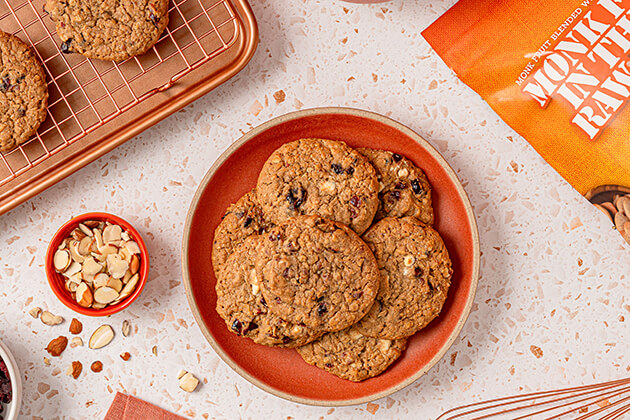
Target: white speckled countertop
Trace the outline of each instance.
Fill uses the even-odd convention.
[[[393,1],[378,5],[358,5],[332,0],[250,0],[260,28],[260,45],[251,63],[236,78],[28,202],[0,218],[0,286],[2,339],[15,355],[24,378],[23,419],[102,419],[116,391],[126,391],[189,418],[433,418],[454,405],[506,394],[617,379],[630,375],[627,355],[630,315],[630,247],[612,230],[609,222],[554,172],[530,146],[497,117],[481,99],[454,76],[423,39],[419,33],[456,1]],[[441,152],[465,185],[478,219],[482,250],[480,287],[469,319],[455,345],[427,375],[391,397],[355,407],[317,408],[286,402],[250,385],[220,360],[204,339],[188,307],[181,278],[180,247],[185,213],[199,181],[218,155],[247,130],[271,118],[301,108],[337,105],[363,108],[391,116],[419,132]],[[112,212],[132,222],[144,236],[150,251],[152,271],[143,295],[128,309],[107,320],[119,331],[123,319],[129,319],[136,328],[129,338],[117,337],[111,345],[97,352],[82,348],[68,349],[46,367],[44,346],[54,337],[65,334],[73,313],[56,300],[46,282],[43,261],[48,239],[68,217],[91,210]],[[49,328],[26,314],[31,306],[41,306],[67,318],[65,325]],[[179,389],[176,374],[183,367],[204,381],[197,391],[189,395]],[[85,373],[76,381],[64,373],[72,360],[82,360]],[[102,321],[81,316],[85,328],[83,339]],[[105,366],[102,374],[89,373],[89,364],[99,358]],[[132,354],[131,361],[123,362],[118,355],[125,350]],[[287,94],[283,102],[276,100],[278,90]],[[150,351],[157,344],[158,357]]]

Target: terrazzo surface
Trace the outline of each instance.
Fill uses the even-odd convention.
[[[502,122],[480,98],[455,77],[419,34],[456,1],[393,1],[377,5],[358,5],[332,0],[250,0],[260,28],[260,44],[252,61],[237,77],[102,158],[0,218],[0,300],[0,329],[3,341],[12,349],[23,375],[24,391],[21,419],[102,419],[117,391],[127,392],[193,419],[434,418],[447,409],[460,404],[513,393],[598,382],[630,376],[628,357],[630,310],[629,282],[630,250],[604,217],[566,183],[525,141]],[[347,106],[367,109],[390,116],[420,133],[443,154],[464,184],[478,220],[482,254],[479,287],[470,317],[452,348],[434,368],[406,389],[372,403],[340,408],[303,407],[268,394],[249,384],[222,362],[205,341],[188,307],[181,276],[180,249],[184,218],[196,187],[209,167],[229,145],[254,126],[287,112],[318,106]],[[69,348],[47,367],[44,348],[53,337],[65,334],[73,313],[56,300],[45,280],[43,261],[47,243],[57,228],[73,215],[95,210],[114,213],[133,223],[143,235],[151,255],[151,275],[143,293],[131,307],[107,320],[118,332],[123,319],[130,319],[134,330],[128,338],[119,335],[105,349]],[[62,326],[47,327],[26,312],[36,305],[67,318]],[[178,370],[187,369],[203,381],[198,390],[190,395],[178,389]],[[85,372],[76,381],[64,373],[72,360],[82,360]],[[103,320],[80,317],[84,324],[83,341]],[[89,373],[89,363],[98,359],[105,365],[102,374]],[[129,350],[132,358],[125,363],[118,354]],[[150,350],[157,345],[157,357]]]

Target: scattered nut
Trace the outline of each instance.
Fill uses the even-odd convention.
[[[45,349],[50,355],[54,357],[58,357],[65,349],[68,343],[68,339],[63,336],[59,336],[51,341]]]
[[[29,314],[34,318],[37,319],[41,313],[42,311],[43,310],[39,307],[35,307],[29,310]]]
[[[83,326],[81,322],[75,318],[73,318],[70,325],[69,330],[70,333],[76,335],[81,333],[83,329]]]
[[[128,361],[129,360],[131,356],[129,352],[125,352],[120,355],[120,356],[124,361]]]
[[[152,349],[152,353],[156,356],[158,356],[157,346],[153,346]]]
[[[122,333],[124,337],[125,337],[129,336],[131,328],[130,329],[130,324],[128,320],[124,320],[122,324]]]
[[[43,358],[44,363],[46,366],[50,366],[50,359],[46,357]]]
[[[51,326],[59,325],[60,324],[64,321],[63,317],[54,315],[48,311],[43,311],[40,318],[42,322],[46,325]]]
[[[76,380],[80,375],[82,371],[82,363],[78,361],[73,361],[69,367],[66,373],[68,376],[72,376]]]
[[[98,373],[102,371],[103,367],[103,365],[101,361],[96,361],[92,363],[90,368],[93,372]]]
[[[140,277],[134,277],[139,272],[141,265],[141,253],[139,245],[129,233],[123,230],[121,226],[108,222],[92,220],[80,224],[61,243],[54,255],[53,261],[56,271],[66,277],[65,287],[79,305],[86,308],[102,309],[110,305],[116,305],[131,295],[136,288]]]
[[[179,387],[183,390],[190,393],[194,391],[198,385],[199,381],[198,379],[194,377],[191,373],[187,372],[180,378]]]
[[[177,375],[177,379],[181,379],[187,372],[187,371],[182,369],[182,370],[179,371]]]
[[[99,349],[109,344],[113,340],[114,336],[114,331],[110,325],[102,325],[101,327],[97,328],[90,338],[89,341],[89,348],[94,349]]]
[[[83,340],[82,341],[81,337],[73,337],[71,341],[70,342],[70,347],[73,348],[79,347],[84,345]]]

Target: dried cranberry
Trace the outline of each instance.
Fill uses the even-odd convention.
[[[283,344],[289,344],[291,342],[291,338],[286,336],[283,336],[282,340]]]
[[[283,272],[283,276],[284,278],[288,278],[290,273],[290,272],[289,268],[285,268],[285,270]]]
[[[395,184],[395,188],[401,190],[403,190],[407,188],[407,185],[403,182],[402,181]]]
[[[279,233],[271,233],[269,237],[269,240],[273,241],[280,240],[281,238],[281,234]]]
[[[325,363],[324,367],[325,366],[327,368],[331,368],[333,367],[332,363]]]
[[[234,332],[238,335],[241,335],[242,333],[242,325],[240,321],[239,320],[235,320],[232,325],[231,327]]]
[[[423,275],[423,271],[420,267],[416,267],[414,271],[414,275],[417,277],[422,277]]]
[[[412,180],[411,183],[412,189],[415,194],[419,194],[424,191],[423,190],[418,180],[416,179],[414,180]]]
[[[70,44],[72,41],[72,39],[68,39],[61,44],[60,48],[62,53],[67,54],[71,52],[70,49]]]
[[[307,197],[307,192],[304,188],[300,187],[299,189],[295,188],[295,189],[290,190],[286,197],[286,198],[289,203],[291,209],[296,210],[306,201]]]
[[[352,175],[354,173],[355,169],[352,167],[350,167],[346,169],[346,173],[349,175]]]
[[[260,303],[265,307],[267,307],[267,304],[265,299],[263,299],[265,298],[261,296]]]
[[[317,309],[317,313],[319,316],[323,316],[328,310],[327,311],[327,306],[325,302],[321,302],[318,307]]]
[[[251,217],[247,217],[247,218],[244,223],[243,227],[246,228],[250,226],[253,221],[253,218]]]
[[[362,297],[363,293],[363,291],[356,291],[352,293],[352,297],[355,299],[358,299]]]
[[[396,153],[395,152],[392,156],[393,160],[396,162],[400,162],[402,160],[402,156]]]
[[[254,322],[250,322],[247,327],[243,330],[243,335],[247,334],[249,332],[254,330],[258,328],[258,324],[257,324]]]
[[[334,163],[331,165],[331,169],[338,175],[343,173],[344,171],[343,167],[340,164]]]
[[[361,203],[361,199],[357,196],[355,194],[349,201],[350,204],[355,207],[360,207]]]
[[[157,29],[159,29],[159,25],[158,24],[160,20],[159,16],[158,18],[151,10],[149,17],[153,24],[156,28]]]

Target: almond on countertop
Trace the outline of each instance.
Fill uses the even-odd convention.
[[[130,353],[129,352],[125,352],[120,355],[121,359],[125,360],[123,361],[128,361],[131,357]]]
[[[60,356],[62,352],[66,349],[68,343],[68,339],[63,336],[59,336],[51,341],[45,349],[51,356],[56,357]]]
[[[96,361],[91,364],[90,368],[93,372],[98,373],[102,371],[103,367],[103,365],[101,361]]]
[[[73,318],[70,325],[69,330],[70,333],[76,335],[81,333],[83,329],[83,325],[82,324],[78,319],[74,318]]]
[[[51,326],[59,325],[60,324],[64,321],[63,317],[54,315],[48,311],[43,311],[40,318],[42,322],[46,325]]]
[[[101,327],[97,328],[90,338],[89,341],[89,349],[99,349],[109,344],[113,340],[114,336],[114,331],[110,325],[102,325]]]
[[[70,376],[71,376],[75,379],[76,379],[80,376],[83,367],[81,362],[79,361],[73,361],[69,367],[66,373]]]

